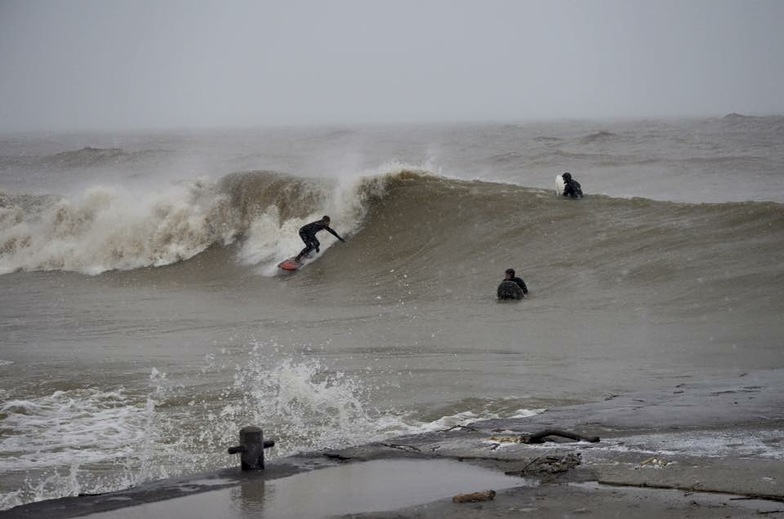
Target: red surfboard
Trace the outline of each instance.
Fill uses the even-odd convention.
[[[302,267],[303,263],[296,261],[295,257],[292,257],[285,260],[278,264],[279,268],[286,271],[295,271]]]

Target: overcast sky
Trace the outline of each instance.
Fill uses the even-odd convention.
[[[170,0],[0,0],[0,131],[35,130],[195,127],[357,122],[487,120],[523,121],[532,119],[718,115],[734,112],[759,115],[784,113],[784,0]]]

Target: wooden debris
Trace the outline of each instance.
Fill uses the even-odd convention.
[[[567,431],[552,429],[548,429],[530,435],[500,436],[492,436],[490,440],[501,443],[512,443],[535,444],[540,444],[545,442],[547,436],[557,436],[578,441],[582,441],[594,443],[601,441],[598,436],[585,436]]]
[[[600,438],[597,436],[586,436],[561,430],[553,429],[548,429],[529,436],[523,443],[533,444],[544,443],[547,436],[558,436],[578,441],[584,441],[594,443],[599,442]]]
[[[489,501],[493,500],[497,493],[493,490],[487,490],[487,491],[471,493],[467,494],[460,494],[456,495],[451,499],[455,503],[467,503]]]

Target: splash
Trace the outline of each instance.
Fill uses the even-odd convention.
[[[102,493],[135,486],[145,481],[169,477],[167,458],[177,457],[181,451],[176,443],[166,444],[163,433],[171,427],[167,417],[155,412],[164,395],[161,382],[164,378],[154,370],[150,380],[154,390],[141,402],[122,389],[107,392],[92,388],[60,391],[39,398],[6,401],[0,409],[3,427],[6,432],[0,441],[0,452],[3,462],[3,483],[0,487],[0,510],[31,502],[87,493]]]
[[[223,429],[220,434],[224,438],[234,438],[242,426],[251,424],[261,426],[267,436],[276,438],[275,456],[284,456],[294,452],[338,447],[367,442],[385,433],[378,428],[388,417],[369,406],[370,390],[362,380],[327,368],[318,360],[285,358],[277,361],[268,351],[277,349],[276,344],[255,344],[246,363],[235,369],[233,388],[226,395],[233,394],[237,397],[216,415],[210,416],[211,428]]]

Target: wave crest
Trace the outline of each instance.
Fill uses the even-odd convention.
[[[215,187],[203,180],[174,186],[162,192],[136,193],[111,187],[92,187],[79,196],[71,198],[43,197],[39,198],[6,196],[0,211],[0,273],[24,270],[63,270],[94,274],[108,270],[125,270],[148,266],[162,266],[193,257],[215,243],[230,243],[236,235],[235,218],[227,199],[216,192]]]

